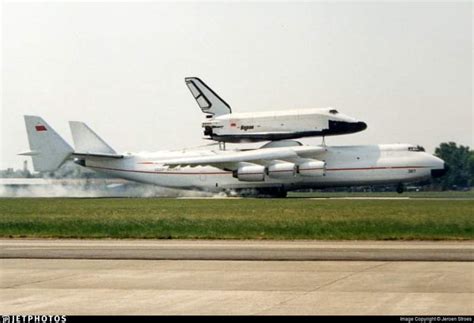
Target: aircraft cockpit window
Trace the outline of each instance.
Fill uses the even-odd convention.
[[[331,109],[330,111],[329,109],[329,113],[333,114],[337,114],[339,112],[335,109]]]
[[[418,145],[418,146],[415,147],[415,146],[408,147],[408,151],[420,152],[424,152],[425,151],[424,147]]]

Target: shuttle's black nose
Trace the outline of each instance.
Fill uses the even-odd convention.
[[[364,122],[357,122],[357,126],[359,129],[359,131],[362,131],[366,129],[367,128],[367,124]]]
[[[329,120],[329,129],[326,134],[326,135],[330,135],[345,134],[353,133],[365,130],[367,128],[367,124],[364,122],[353,122],[339,121]]]
[[[445,175],[449,169],[448,165],[445,162],[444,167],[445,168],[439,169],[432,169],[431,171],[431,175],[433,178],[437,178],[441,177]]]

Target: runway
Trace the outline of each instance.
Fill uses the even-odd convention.
[[[236,240],[232,241],[224,240],[102,240],[29,240],[8,240],[0,240],[0,258],[90,259],[180,260],[304,260],[308,261],[335,260],[386,261],[474,261],[474,245],[471,241],[463,242],[380,241],[274,241]]]
[[[472,262],[431,262],[289,261],[270,262],[260,261],[203,261],[117,260],[33,259],[1,259],[1,284],[0,309],[2,313],[31,315],[36,314],[252,314],[338,314],[451,315],[468,315],[474,313],[474,267]]]
[[[0,312],[12,314],[233,314],[253,315],[282,314],[293,315],[297,314],[422,315],[472,315],[474,311],[474,264],[472,260],[473,242],[390,242],[264,241],[226,241],[70,240],[1,240]],[[369,258],[369,261],[358,260],[346,261],[342,257]],[[336,257],[338,261],[313,259]],[[440,258],[449,258],[449,261],[434,261]],[[213,257],[227,260],[209,260]]]

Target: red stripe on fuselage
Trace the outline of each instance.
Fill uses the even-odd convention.
[[[384,167],[378,167],[358,168],[339,168],[325,169],[328,171],[349,171],[368,170],[372,170],[391,169],[404,169],[423,168],[428,168],[431,166],[388,166]]]

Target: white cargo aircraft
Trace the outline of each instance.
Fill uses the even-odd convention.
[[[201,124],[204,129],[204,135],[215,141],[237,143],[293,139],[305,137],[338,135],[354,133],[367,129],[366,123],[343,114],[334,108],[290,110],[267,112],[233,113],[231,107],[200,79],[195,77],[184,78],[187,85],[202,111],[206,116],[207,120]]]
[[[422,180],[443,175],[446,170],[442,160],[425,152],[421,147],[405,144],[400,144],[332,147],[323,145],[319,146],[306,146],[292,140],[271,142],[257,149],[249,150],[184,150],[137,154],[127,153],[119,154],[106,143],[84,123],[71,121],[70,124],[75,150],[64,140],[41,118],[36,116],[24,116],[31,150],[21,155],[32,156],[35,171],[53,171],[68,159],[73,159],[79,165],[114,176],[134,181],[178,189],[199,190],[211,192],[224,192],[267,196],[284,197],[288,191],[306,188],[319,188],[343,186],[387,184],[400,184]]]

